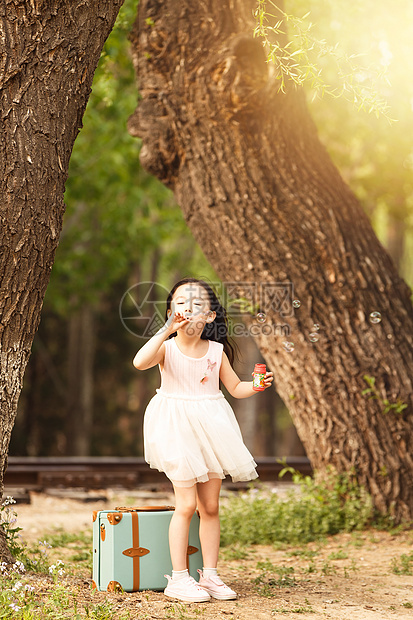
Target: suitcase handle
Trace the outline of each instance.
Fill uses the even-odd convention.
[[[171,511],[175,510],[175,506],[142,506],[138,507],[115,507],[115,511],[116,510],[120,512],[131,512],[160,511]]]

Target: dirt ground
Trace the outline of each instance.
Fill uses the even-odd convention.
[[[91,592],[91,574],[66,578],[67,588],[76,593],[79,602],[95,604],[110,601],[119,614],[127,609],[136,620],[171,618],[213,620],[267,620],[275,618],[289,618],[347,620],[392,620],[413,619],[413,576],[393,574],[392,560],[400,560],[401,554],[410,554],[413,550],[413,531],[395,534],[371,530],[350,534],[340,534],[320,543],[277,549],[271,546],[255,546],[236,552],[232,549],[222,549],[219,572],[228,585],[238,592],[238,600],[225,602],[215,601],[199,604],[182,604],[169,600],[160,592],[115,593]],[[53,533],[60,529],[70,532],[91,531],[92,522],[91,517],[92,510],[106,509],[125,504],[174,503],[168,493],[154,501],[143,494],[130,496],[112,493],[106,501],[88,497],[87,502],[41,494],[32,494],[30,505],[15,505],[19,524],[23,529],[23,539],[32,542],[43,539],[46,533]],[[38,587],[46,593],[54,586],[44,578],[34,577]],[[270,562],[273,566],[264,568],[257,566],[258,562]],[[284,571],[284,580],[275,572]],[[64,550],[58,549],[64,560]]]

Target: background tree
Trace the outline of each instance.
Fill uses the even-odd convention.
[[[135,64],[142,100],[130,122],[130,131],[143,139],[141,163],[173,190],[195,237],[222,280],[239,282],[239,295],[249,295],[241,282],[292,283],[301,307],[289,318],[295,349],[286,350],[277,336],[261,334],[257,338],[262,353],[275,373],[278,392],[290,406],[290,412],[313,465],[320,470],[332,463],[339,471],[352,470],[372,494],[378,510],[391,510],[397,520],[413,517],[413,498],[409,486],[413,471],[411,440],[413,345],[413,322],[409,289],[399,277],[390,258],[377,239],[355,195],[343,181],[319,140],[301,91],[288,84],[285,94],[277,92],[277,75],[270,71],[261,44],[252,38],[254,1],[214,2],[194,6],[191,2],[142,0],[132,36]],[[272,326],[279,320],[269,300],[259,300]],[[308,336],[314,322],[323,326],[318,343],[311,342]],[[374,326],[368,320],[372,311],[381,311],[383,320]],[[363,393],[366,375],[369,379],[372,399]]]

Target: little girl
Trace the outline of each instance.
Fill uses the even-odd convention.
[[[151,466],[165,473],[173,483],[175,498],[175,510],[170,524],[169,541],[173,571],[164,592],[168,597],[188,602],[204,602],[213,598],[224,600],[237,598],[237,594],[222,582],[217,573],[217,565],[220,539],[219,496],[222,479],[228,474],[235,481],[247,481],[257,478],[256,464],[243,442],[240,430],[233,411],[219,388],[220,379],[231,395],[237,398],[246,398],[256,394],[250,382],[241,381],[232,368],[234,353],[228,339],[228,324],[225,310],[220,304],[213,290],[206,282],[192,278],[186,278],[174,285],[167,299],[166,323],[136,354],[133,363],[138,370],[145,370],[158,364],[161,372],[161,386],[146,409],[144,423],[144,439],[145,459]],[[187,548],[190,521],[197,507],[200,515],[200,536],[204,565],[198,584],[187,572]],[[272,372],[266,372],[265,387],[269,387],[273,380]]]

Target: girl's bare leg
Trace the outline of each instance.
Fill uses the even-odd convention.
[[[169,534],[169,542],[173,571],[181,571],[187,569],[187,555],[189,528],[192,517],[196,509],[196,486],[188,487],[176,487],[174,484],[175,502],[175,510],[170,523]]]
[[[217,567],[220,539],[219,502],[219,496],[222,482],[220,478],[213,478],[205,483],[197,483],[196,488],[198,499],[198,508],[200,515],[200,538],[202,550],[204,567],[213,568]]]

